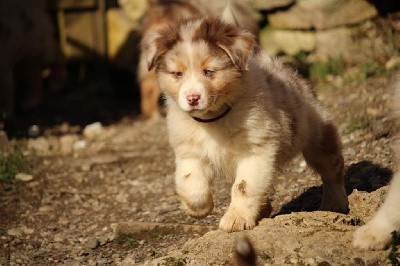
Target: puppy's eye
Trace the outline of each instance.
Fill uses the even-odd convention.
[[[215,71],[208,69],[204,69],[203,72],[205,76],[210,76],[215,73],[213,72]]]
[[[183,75],[183,73],[179,71],[175,72],[172,72],[173,75],[177,78],[181,78]]]

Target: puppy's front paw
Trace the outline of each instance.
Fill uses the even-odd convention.
[[[181,201],[184,209],[187,214],[195,218],[203,218],[205,217],[213,210],[214,206],[213,199],[211,194],[206,195],[208,196],[202,197],[198,197],[196,201],[184,197],[181,197]]]
[[[253,229],[256,225],[256,219],[252,217],[245,211],[246,212],[241,212],[240,210],[235,208],[229,207],[227,211],[221,219],[219,224],[219,228],[224,230],[228,232],[239,231]]]
[[[382,250],[387,248],[391,238],[391,230],[388,228],[380,227],[373,223],[367,223],[367,224],[357,229],[354,234],[353,239],[353,246],[361,249],[376,250]]]

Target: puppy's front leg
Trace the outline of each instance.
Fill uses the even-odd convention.
[[[238,163],[236,177],[231,192],[231,202],[225,214],[221,219],[219,226],[220,228],[229,232],[251,229],[255,226],[267,193],[273,171],[273,156],[268,156],[264,155],[255,155],[243,158]]]
[[[202,218],[208,215],[214,207],[212,195],[210,191],[209,180],[210,172],[211,170],[209,166],[194,158],[190,159],[182,159],[176,158],[176,174],[175,179],[177,192],[180,196],[183,207],[188,214],[196,218]]]

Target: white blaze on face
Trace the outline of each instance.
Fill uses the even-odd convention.
[[[190,77],[186,77],[181,86],[179,90],[179,96],[178,103],[181,108],[185,111],[198,110],[202,110],[206,108],[208,103],[208,94],[202,82],[200,82],[195,73],[187,73]]]
[[[190,37],[189,41],[187,38],[182,44],[182,54],[185,56],[186,70],[183,74],[181,86],[180,85],[178,96],[178,103],[181,109],[185,111],[199,110],[203,110],[207,108],[208,104],[208,91],[203,81],[202,76],[203,75],[202,71],[199,67],[199,61],[201,58],[201,54],[205,52],[207,46],[203,43],[192,43]]]

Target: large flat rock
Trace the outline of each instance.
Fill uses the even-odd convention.
[[[371,193],[353,191],[349,199],[352,212],[347,215],[330,212],[315,211],[311,212],[300,212],[283,215],[279,215],[274,218],[263,219],[254,229],[242,232],[228,233],[221,230],[211,231],[199,238],[188,241],[181,250],[159,259],[153,263],[174,259],[185,261],[191,265],[223,265],[231,261],[234,242],[246,235],[252,242],[257,252],[257,258],[259,265],[282,265],[286,264],[305,265],[386,265],[389,251],[366,251],[353,248],[351,244],[353,232],[358,226],[363,224],[374,212],[382,202],[386,191],[386,186]]]
[[[375,7],[366,1],[362,0],[298,0],[294,6],[287,10],[274,13],[268,16],[268,20],[271,26],[282,29],[315,29],[319,30],[337,27],[339,26],[356,24],[376,16],[378,13]]]

